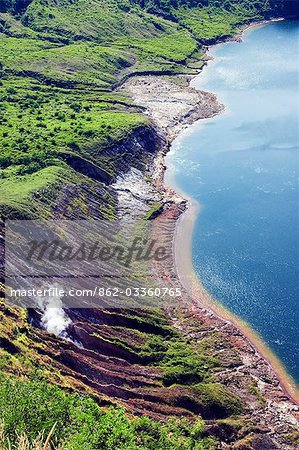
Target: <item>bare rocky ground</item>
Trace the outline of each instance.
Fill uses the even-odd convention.
[[[171,140],[181,132],[184,127],[199,119],[210,117],[221,112],[224,108],[217,100],[215,95],[211,93],[197,90],[189,86],[188,79],[184,76],[176,76],[178,77],[160,76],[140,76],[132,77],[125,82],[120,89],[123,92],[127,92],[135,100],[137,104],[145,107],[148,114],[159,128],[167,133],[168,139]]]

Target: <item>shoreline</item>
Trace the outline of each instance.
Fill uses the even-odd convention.
[[[280,360],[259,334],[243,319],[235,314],[227,308],[218,300],[213,297],[204,287],[199,277],[196,273],[192,260],[192,239],[195,223],[197,218],[200,213],[200,205],[192,198],[175,185],[172,175],[170,174],[171,181],[167,184],[166,188],[170,187],[184,199],[186,203],[185,211],[178,217],[174,240],[175,264],[178,277],[182,284],[189,293],[192,299],[196,300],[204,307],[208,309],[222,319],[231,323],[238,328],[253,347],[264,359],[269,365],[276,375],[282,388],[288,397],[299,406],[299,388],[296,382],[288,372]],[[245,27],[237,34],[235,38],[230,38],[222,42],[217,43],[207,47],[207,54],[216,46],[223,45],[229,42],[239,42],[243,40],[243,34],[253,29],[267,24],[273,22],[284,21],[283,17],[269,21],[263,21],[251,24]],[[217,115],[225,112],[225,104],[223,108]],[[190,84],[198,75],[197,75],[191,78]],[[214,115],[205,118],[208,119],[214,117]],[[183,280],[189,280],[186,285]],[[171,170],[167,167],[164,172]],[[180,260],[176,257],[180,253]],[[179,135],[184,131],[185,127],[184,127]],[[190,291],[190,279],[192,287]]]
[[[296,382],[288,372],[284,365],[267,344],[259,333],[253,329],[251,325],[228,309],[218,300],[213,297],[204,287],[199,277],[196,273],[192,260],[192,239],[195,223],[197,218],[200,213],[200,205],[192,198],[175,185],[172,175],[170,174],[171,181],[165,188],[170,187],[186,201],[186,206],[185,210],[178,219],[174,239],[175,264],[178,277],[182,284],[189,293],[192,299],[196,300],[204,307],[208,309],[222,319],[231,323],[238,328],[253,347],[264,359],[269,365],[276,375],[282,388],[288,397],[299,406],[299,388]],[[279,18],[268,21],[263,21],[251,24],[246,26],[234,37],[207,47],[207,54],[216,46],[223,45],[229,42],[239,42],[243,40],[243,34],[253,29],[267,24],[273,22],[283,21],[283,18]],[[223,104],[223,109],[217,115],[225,112],[226,106]],[[190,84],[199,74],[191,78]],[[186,286],[183,280],[189,280]],[[205,118],[208,119],[214,117],[214,115]],[[167,167],[164,172],[171,170]],[[180,260],[176,257],[180,253]],[[191,279],[191,292],[189,289]],[[184,131],[185,127],[184,127],[179,135]]]
[[[163,196],[166,209],[160,214],[160,218],[168,217],[171,206],[175,209],[169,214],[177,223],[172,237],[174,253],[173,268],[165,268],[167,273],[170,269],[175,271],[179,282],[183,287],[192,302],[196,316],[196,306],[211,314],[224,325],[240,331],[248,347],[252,348],[257,355],[257,359],[262,358],[279,383],[281,389],[290,400],[297,405],[299,404],[299,394],[298,387],[280,361],[255,330],[243,320],[231,312],[209,294],[205,289],[195,271],[192,261],[192,236],[194,225],[199,209],[199,205],[172,182],[166,185],[165,180],[165,171],[170,169],[165,166],[165,156],[169,151],[174,139],[192,124],[202,119],[208,119],[225,112],[225,106],[220,103],[215,94],[193,88],[190,83],[204,70],[204,66],[198,73],[193,76],[181,74],[181,79],[186,81],[186,85],[175,91],[173,79],[180,76],[170,77],[171,81],[165,81],[165,76],[141,76],[133,77],[124,83],[121,89],[128,90],[138,104],[146,108],[149,116],[157,126],[158,130],[162,131],[167,140],[167,145],[160,150],[155,158],[152,169],[153,177],[152,184]],[[273,21],[280,21],[285,19],[275,19],[270,21],[261,21],[244,26],[235,36],[211,45],[206,48],[206,55],[215,45],[222,45],[231,41],[240,41],[244,33],[253,28],[264,25]],[[170,102],[169,110],[162,108],[163,120],[159,114],[159,107],[165,103]],[[191,280],[194,289],[189,290],[183,280]],[[189,107],[180,109],[184,102]],[[180,263],[176,256],[180,253]]]

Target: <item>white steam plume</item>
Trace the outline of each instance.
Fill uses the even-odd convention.
[[[55,295],[44,298],[38,297],[38,304],[42,311],[41,322],[43,326],[48,332],[56,335],[57,336],[61,336],[66,334],[66,329],[71,322],[71,320],[66,314],[63,308],[63,304],[61,298]]]

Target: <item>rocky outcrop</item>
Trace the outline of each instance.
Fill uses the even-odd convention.
[[[144,106],[149,115],[163,132],[165,132],[169,141],[173,140],[182,129],[199,119],[210,117],[220,113],[223,109],[223,105],[219,103],[215,95],[211,93],[197,90],[189,86],[190,79],[184,75],[179,75],[175,77],[155,76],[136,76],[131,78],[124,83],[119,90],[132,96],[138,105]]]

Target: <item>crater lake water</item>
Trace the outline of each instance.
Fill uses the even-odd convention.
[[[211,119],[201,120],[190,127],[175,140],[165,162],[171,168],[166,173],[166,182],[172,179],[177,187],[200,203],[201,209],[196,221],[193,236],[193,264],[200,279],[207,290],[230,310],[246,320],[261,336],[282,362],[291,376],[299,383],[299,303],[299,211],[298,207],[299,143],[299,111],[298,97],[299,79],[298,53],[299,43],[299,21],[280,21],[252,28],[245,33],[242,42],[230,42],[213,47],[210,53],[214,58],[199,76],[191,82],[194,87],[215,93],[226,109],[224,113]]]

